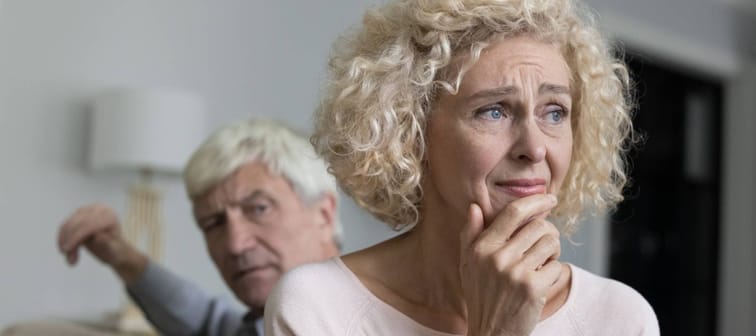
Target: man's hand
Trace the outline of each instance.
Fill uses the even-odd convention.
[[[61,225],[58,236],[58,245],[61,252],[66,258],[70,265],[76,264],[78,260],[79,247],[83,246],[100,261],[112,267],[126,284],[130,285],[140,277],[146,267],[148,260],[146,256],[140,252],[123,237],[118,219],[114,211],[106,205],[100,204],[91,204],[78,209]]]

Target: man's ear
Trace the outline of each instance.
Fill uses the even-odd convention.
[[[336,196],[331,193],[324,193],[321,197],[317,202],[317,210],[322,220],[319,224],[325,226],[329,229],[328,231],[332,234],[335,229],[335,221],[337,209],[336,208]]]

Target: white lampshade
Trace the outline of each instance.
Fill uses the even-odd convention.
[[[120,89],[108,91],[96,97],[93,103],[90,135],[89,162],[92,169],[148,170],[160,173],[179,174],[191,154],[198,146],[205,135],[205,106],[200,98],[189,93],[172,90],[138,89]]]

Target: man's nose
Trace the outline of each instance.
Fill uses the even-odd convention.
[[[515,139],[510,154],[512,159],[530,164],[540,162],[544,160],[547,152],[545,140],[545,135],[541,130],[533,119],[525,119],[514,129]]]
[[[240,211],[234,209],[227,212],[227,247],[230,253],[234,255],[240,254],[256,247],[258,238],[257,234],[256,227],[246,219]]]

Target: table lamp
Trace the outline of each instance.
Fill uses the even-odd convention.
[[[90,128],[89,165],[93,170],[114,171],[128,171],[138,173],[140,181],[128,189],[128,202],[124,225],[125,238],[146,253],[153,260],[158,261],[162,258],[163,234],[161,204],[162,198],[160,192],[151,185],[153,175],[180,176],[184,165],[205,135],[205,109],[202,100],[193,94],[176,90],[162,89],[113,89],[96,96],[93,101]],[[114,318],[116,326],[119,330],[138,333],[155,334],[153,330],[130,299],[126,298],[124,305]]]

